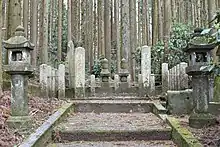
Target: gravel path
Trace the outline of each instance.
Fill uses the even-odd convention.
[[[119,131],[127,130],[131,131],[146,130],[151,130],[170,129],[170,127],[164,122],[158,118],[158,117],[151,113],[99,113],[101,114],[93,113],[76,113],[67,119],[67,123],[62,124],[62,128],[65,130],[70,130],[68,131],[75,130],[82,130],[89,131],[87,130],[106,131],[112,131],[117,130],[115,131],[121,130]]]

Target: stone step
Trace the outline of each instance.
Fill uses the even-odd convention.
[[[69,141],[67,142],[78,141],[129,141],[146,140],[144,141],[153,140],[171,140],[171,128],[164,122],[152,113],[99,113],[101,114],[93,113],[74,113],[63,123],[57,126],[54,131],[54,142],[64,142]],[[55,135],[58,134],[58,136]]]
[[[92,142],[82,141],[67,143],[59,143],[49,144],[48,147],[162,147],[166,146],[171,147],[175,147],[176,145],[171,141],[166,141],[162,140],[164,141],[121,141],[103,142]]]
[[[77,112],[82,112],[86,113],[90,112],[99,113],[129,113],[133,112],[146,113],[152,112],[153,103],[147,100],[75,100],[73,101],[74,105],[74,111]]]

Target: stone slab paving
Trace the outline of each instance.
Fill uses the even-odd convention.
[[[75,142],[63,144],[60,143],[56,144],[51,144],[47,147],[176,147],[176,145],[171,141],[121,141],[115,142],[111,141],[113,142]]]
[[[115,141],[115,140],[119,141],[142,140],[167,140],[171,139],[171,128],[164,122],[158,118],[158,117],[151,113],[99,113],[101,114],[93,113],[75,113],[68,118],[66,122],[59,125],[55,130],[55,132],[59,132],[59,136],[62,141],[78,141],[82,140],[87,141]]]

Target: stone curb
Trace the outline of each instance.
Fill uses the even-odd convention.
[[[162,114],[166,114],[167,112],[167,110],[162,104],[158,103],[153,103],[152,111],[155,115],[159,116],[158,115]]]
[[[71,111],[71,106],[72,108],[73,104],[72,102],[64,105],[53,114],[33,133],[18,147],[45,147],[47,142],[52,138],[52,134],[53,128],[67,113]]]
[[[170,117],[167,117],[166,120],[168,124],[172,127],[172,139],[178,146],[183,147],[203,147],[203,146],[193,135],[189,130],[185,128],[180,125],[178,120],[174,118]]]

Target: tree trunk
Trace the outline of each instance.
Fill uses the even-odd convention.
[[[61,61],[62,57],[62,15],[63,9],[62,11],[63,7],[62,9],[63,5],[63,0],[59,0],[58,3],[58,43],[57,56],[58,62]]]
[[[115,11],[115,30],[116,34],[115,39],[116,37],[116,42],[117,58],[117,73],[119,73],[120,69],[121,55],[121,51],[120,36],[121,38],[120,31],[120,27],[121,29],[120,25],[121,23],[119,19],[120,11],[120,1],[118,0],[113,1],[116,3],[114,3],[115,7],[114,5]]]
[[[98,56],[99,54],[98,58],[100,58],[100,56],[105,56],[105,51],[104,36],[104,17],[103,4],[104,4],[103,0],[98,0]]]
[[[152,32],[153,30],[152,35],[152,44],[153,46],[157,43],[158,39],[158,31],[159,33],[158,28],[158,0],[154,0],[153,2],[152,0]]]
[[[31,22],[32,25],[31,30],[31,41],[35,46],[34,50],[32,52],[32,57],[31,62],[32,60],[32,64],[35,68],[37,65],[37,53],[38,51],[37,44],[38,28],[37,30],[38,22],[38,12],[37,14],[38,8],[38,0],[35,0],[31,1],[32,12],[31,15],[32,13],[31,19],[32,17]]]
[[[131,69],[130,67],[131,80],[134,81],[135,79],[135,59],[133,58],[133,54],[135,51],[137,47],[137,34],[136,27],[137,29],[136,23],[137,25],[136,18],[136,0],[130,0],[130,11],[129,9],[130,13],[130,41],[131,39],[130,44],[130,48],[131,46],[130,53],[130,63]],[[146,22],[146,27],[145,25],[146,33],[146,44],[147,42],[147,32],[148,34],[147,27],[147,21]],[[146,20],[148,19],[144,19]]]
[[[143,5],[142,20],[142,34],[143,32],[142,39],[142,44],[143,46],[148,44],[147,40],[148,42],[148,27],[147,29],[148,25],[147,26],[148,18],[148,9],[147,11],[148,7],[148,0],[143,0]]]
[[[2,73],[3,75],[2,64],[2,42],[3,36],[2,38],[2,33],[3,19],[1,15],[0,16],[0,41],[1,39],[0,44],[0,50],[1,48],[0,53],[0,62],[1,60],[0,65],[0,96],[4,95],[3,94],[3,78]],[[2,0],[0,2],[0,14],[1,14],[2,14],[2,5],[3,5]]]
[[[208,20],[209,22],[214,19],[214,17],[216,13],[216,9],[215,0],[208,0]],[[212,55],[214,62],[218,62],[218,59],[216,55],[217,47],[212,51]],[[214,25],[214,21],[213,23],[209,23],[209,27],[213,26]]]
[[[159,0],[158,3],[158,20],[159,26],[158,24],[159,29],[158,27],[159,33],[159,40],[163,40],[163,10],[162,12],[163,2],[164,4],[163,0]]]
[[[28,20],[29,16],[28,13],[29,15],[29,0],[23,0],[23,24],[25,31],[25,35],[28,39],[28,31],[29,33],[28,28],[28,24],[29,18]]]
[[[72,0],[68,0],[68,36],[67,40],[68,42],[71,41],[71,36],[72,32],[71,28],[72,30],[72,25],[71,16],[72,12],[71,8],[73,7],[71,6],[72,2],[71,4]]]
[[[104,3],[104,32],[105,48],[105,58],[107,58],[109,63],[109,72],[111,68],[111,28],[110,23],[111,25],[110,20],[110,0],[105,0]]]
[[[168,63],[168,56],[169,52],[168,43],[169,43],[168,41],[170,37],[171,27],[171,14],[172,16],[171,11],[171,0],[165,0],[164,3],[164,61],[163,59],[164,63]]]

